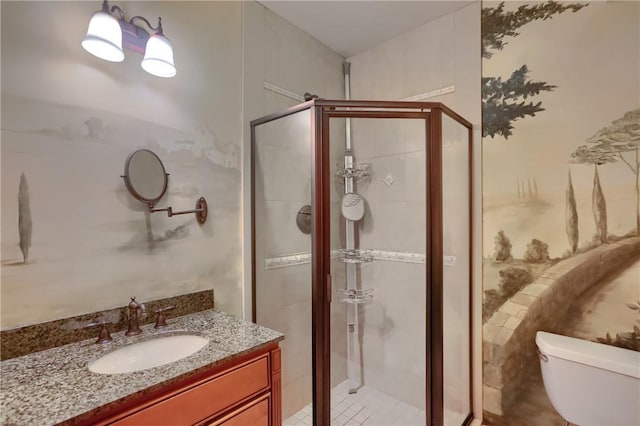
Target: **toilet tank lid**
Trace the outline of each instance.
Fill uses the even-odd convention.
[[[561,335],[540,331],[536,332],[536,343],[541,352],[546,355],[588,365],[598,368],[612,371],[640,379],[640,352],[630,350]]]

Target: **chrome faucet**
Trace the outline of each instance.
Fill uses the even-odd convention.
[[[131,301],[128,305],[129,311],[129,324],[128,329],[125,333],[126,336],[131,336],[140,334],[142,331],[139,326],[139,318],[144,317],[146,313],[145,305],[136,301],[135,297],[131,297]]]

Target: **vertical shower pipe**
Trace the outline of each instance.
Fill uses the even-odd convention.
[[[362,377],[362,374],[357,374],[356,363],[360,358],[358,340],[358,305],[346,303],[347,317],[347,377],[349,388],[349,393],[356,393],[362,384],[355,377]],[[345,170],[354,168],[354,159],[352,154],[351,133],[351,119],[346,117],[345,128],[345,149],[344,166]],[[345,248],[348,250],[355,250],[355,223],[345,218]],[[346,291],[355,291],[357,287],[356,274],[356,264],[352,263],[345,263],[346,267]],[[345,100],[350,100],[350,62],[344,62],[343,66],[345,89]],[[354,178],[349,175],[345,175],[344,180],[345,190],[345,194],[354,193]]]

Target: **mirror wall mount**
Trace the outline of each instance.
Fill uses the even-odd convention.
[[[208,208],[207,203],[204,197],[200,197],[196,202],[195,209],[175,212],[170,206],[166,208],[153,208],[156,204],[164,195],[168,187],[168,174],[165,169],[163,163],[157,155],[148,149],[141,149],[130,154],[125,163],[124,175],[121,175],[130,194],[136,199],[147,204],[150,212],[157,212],[166,211],[169,218],[176,215],[189,214],[194,213],[199,224],[205,224],[208,213]]]
[[[158,209],[153,208],[150,204],[150,212],[157,212],[166,211],[169,218],[171,216],[186,214],[195,213],[198,223],[203,224],[206,222],[208,212],[208,208],[207,203],[204,197],[200,197],[196,202],[195,209],[175,212],[173,211],[171,206],[166,208]]]

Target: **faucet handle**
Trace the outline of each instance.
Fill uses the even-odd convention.
[[[87,324],[83,329],[87,329],[100,327],[97,339],[95,343],[107,343],[113,340],[108,329],[108,323],[102,318],[101,320],[93,323]]]
[[[176,306],[166,306],[161,308],[160,308],[155,311],[157,314],[156,322],[154,328],[158,329],[163,328],[167,326],[165,314],[163,313],[171,311],[176,308],[174,307]]]

